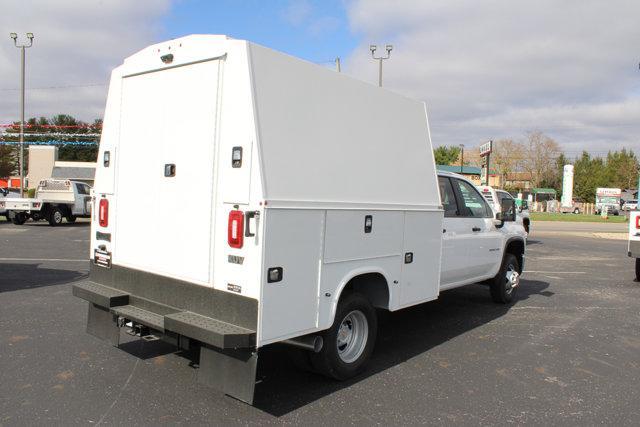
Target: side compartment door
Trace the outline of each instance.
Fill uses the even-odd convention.
[[[442,212],[417,212],[407,211],[404,217],[404,248],[401,281],[400,306],[407,306],[437,298],[439,293],[440,265],[442,241]]]
[[[450,178],[443,176],[439,176],[439,187],[442,204],[444,208],[444,214],[442,234],[442,249],[440,283],[441,288],[459,282],[464,279],[467,266],[467,259],[468,248],[464,240],[464,234],[467,227],[465,218],[460,215],[460,211]]]
[[[502,258],[502,249],[501,245],[502,237],[500,233],[493,224],[493,211],[484,198],[472,184],[459,178],[452,179],[460,208],[460,213],[465,219],[465,228],[462,232],[464,241],[468,251],[467,262],[468,267],[465,276],[465,281],[471,281],[475,278],[490,275]]]

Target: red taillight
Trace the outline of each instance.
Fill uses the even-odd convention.
[[[639,215],[637,216],[636,217],[636,229],[640,229],[640,215]]]
[[[107,227],[108,225],[108,216],[109,204],[107,199],[105,198],[101,198],[99,204],[99,214],[98,212],[99,225],[102,227]]]
[[[242,248],[243,244],[243,238],[244,216],[243,212],[238,210],[234,210],[229,212],[228,229],[228,243],[230,247],[235,248]]]

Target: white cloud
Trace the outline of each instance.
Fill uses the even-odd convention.
[[[394,43],[392,58],[384,63],[384,84],[393,90],[427,101],[435,145],[462,143],[473,146],[488,138],[521,137],[527,131],[538,129],[557,139],[570,155],[584,148],[597,153],[626,146],[640,152],[640,74],[638,70],[640,30],[637,18],[640,14],[640,2],[619,0],[604,2],[596,0],[541,0],[534,2],[503,0],[476,1],[472,0],[407,0],[400,2],[376,0],[355,0],[347,6],[352,29],[362,34],[362,44],[346,62],[346,71],[372,82],[377,81],[377,68],[368,51],[368,43]]]
[[[159,18],[169,10],[170,0],[81,0],[60,0],[52,1],[40,0],[4,1],[0,17],[0,28],[4,29],[0,37],[0,119],[2,123],[19,119],[19,92],[11,89],[19,88],[19,50],[14,47],[8,33],[17,32],[22,38],[26,32],[33,32],[35,36],[33,48],[27,49],[27,89],[26,102],[26,116],[49,116],[60,113],[67,113],[89,122],[103,115],[110,70],[120,64],[125,57],[154,42],[161,29],[158,25]],[[104,86],[94,86],[40,90],[34,88],[81,85],[100,84]]]
[[[286,8],[283,10],[282,15],[286,22],[292,25],[297,27],[303,25],[310,17],[312,15],[313,9],[310,2],[307,0],[293,0],[295,1],[290,1]]]

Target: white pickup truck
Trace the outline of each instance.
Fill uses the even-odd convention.
[[[515,203],[515,199],[511,194],[504,190],[500,190],[496,189],[491,186],[477,186],[480,192],[493,208],[495,212],[501,212],[504,201],[511,200]],[[530,233],[530,228],[531,222],[528,207],[526,204],[516,209],[516,223],[524,227],[527,234]]]
[[[79,217],[89,218],[91,214],[91,187],[84,183],[70,180],[50,179],[42,179],[36,190],[35,198],[8,198],[0,201],[0,208],[6,209],[7,218],[17,225],[22,225],[30,218],[35,221],[43,219],[47,220],[51,226],[61,225],[64,217],[69,223],[74,222]]]
[[[320,373],[341,381],[364,370],[377,340],[377,309],[394,311],[437,299],[441,291],[475,283],[488,285],[492,299],[505,304],[514,300],[525,261],[525,235],[522,227],[513,227],[515,206],[507,201],[503,209],[511,214],[495,213],[471,182],[458,175],[436,172],[425,104],[247,41],[198,34],[157,44],[132,55],[112,72],[96,172],[95,213],[91,221],[90,278],[73,286],[73,295],[88,301],[87,332],[118,346],[122,327],[142,337],[155,336],[183,348],[197,349],[198,381],[247,402],[253,402],[256,371],[260,349],[275,342],[290,345],[300,361]],[[141,178],[146,184],[142,193],[128,183]],[[167,200],[180,200],[168,210]],[[140,208],[155,214],[139,216]]]

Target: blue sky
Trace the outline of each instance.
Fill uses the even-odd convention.
[[[246,39],[313,62],[325,62],[332,61],[338,56],[344,58],[354,50],[358,43],[358,36],[351,32],[343,0],[309,1],[300,1],[294,2],[283,0],[266,1],[248,0],[243,1],[221,0],[214,1],[196,0],[181,0],[171,6],[171,10],[162,20],[163,32],[169,39],[195,33],[224,34],[239,39]]]

